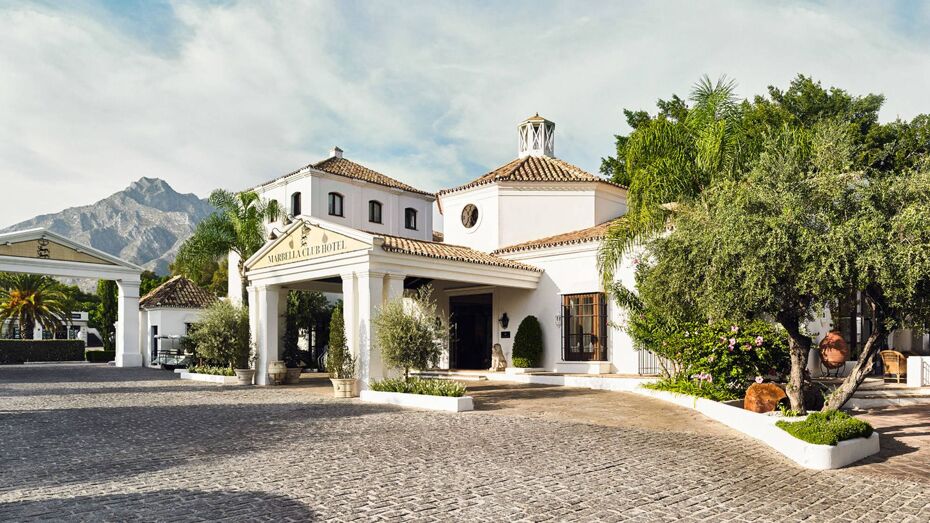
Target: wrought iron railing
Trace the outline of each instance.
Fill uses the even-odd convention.
[[[638,351],[638,375],[658,375],[661,371],[660,363],[656,355],[644,348],[640,348]]]

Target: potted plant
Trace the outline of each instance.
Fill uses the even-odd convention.
[[[334,390],[334,398],[348,398],[356,396],[357,386],[355,360],[346,346],[343,313],[340,305],[333,312],[330,325],[329,347],[326,354],[326,365]]]
[[[191,341],[196,348],[198,356],[210,361],[221,362],[234,369],[240,385],[252,385],[254,377],[255,370],[249,367],[252,350],[247,309],[232,304],[227,301],[217,301],[206,309],[200,321],[190,335]]]

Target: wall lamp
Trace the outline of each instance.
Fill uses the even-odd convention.
[[[500,325],[502,329],[507,329],[507,328],[509,324],[509,318],[506,312],[504,312],[498,320]]]

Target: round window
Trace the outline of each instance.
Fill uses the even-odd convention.
[[[461,216],[461,221],[463,225],[467,228],[471,228],[475,226],[477,222],[478,218],[478,211],[477,207],[473,204],[469,204],[464,207]]]

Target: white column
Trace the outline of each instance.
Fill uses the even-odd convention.
[[[383,297],[384,301],[392,300],[403,296],[403,285],[406,276],[403,274],[390,273],[385,275]]]
[[[258,301],[258,288],[250,285],[247,289],[248,308],[249,318],[250,340],[251,346],[256,360],[248,362],[254,366],[257,358],[259,339],[259,327],[260,323]]]
[[[375,343],[376,330],[372,321],[378,313],[378,308],[383,304],[384,278],[385,274],[380,272],[361,272],[356,274],[358,285],[358,319],[357,342],[359,349],[359,376],[363,390],[371,380],[378,380],[384,378],[384,367],[380,352]]]
[[[228,270],[227,281],[228,287],[227,296],[230,302],[237,305],[241,304],[242,300],[241,289],[241,279],[238,268],[238,265],[240,258],[235,252],[230,251],[227,257],[227,266]]]
[[[140,281],[130,281],[118,280],[118,320],[116,325],[115,340],[116,349],[115,364],[120,367],[135,367],[142,366],[143,360],[140,347],[139,310],[139,291]]]
[[[279,345],[280,341],[279,328],[279,306],[281,289],[273,286],[262,286],[257,289],[256,303],[258,310],[258,333],[256,371],[256,385],[268,385],[268,363],[280,359]]]
[[[358,334],[357,321],[358,285],[354,273],[345,273],[341,275],[342,282],[343,304],[343,314],[345,330],[345,336],[346,344],[351,354],[355,357],[358,365],[360,358],[357,341],[357,332]]]

